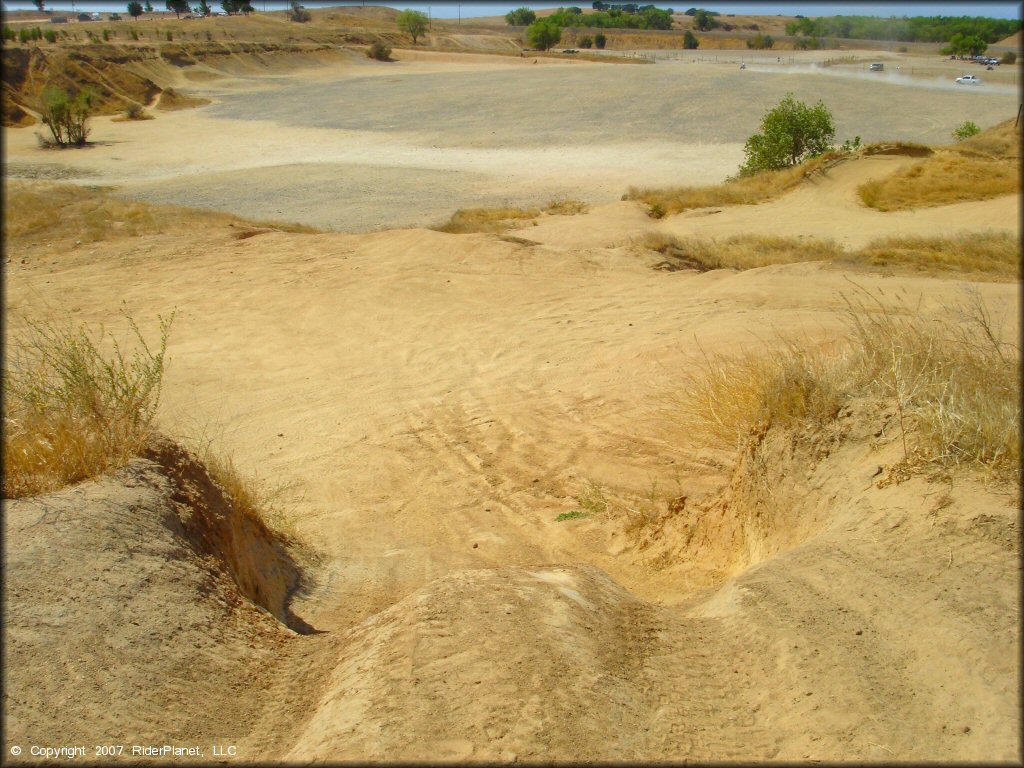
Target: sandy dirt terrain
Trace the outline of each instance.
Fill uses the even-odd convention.
[[[865,86],[776,73],[740,82],[732,69],[516,63],[450,72],[424,57],[383,73],[372,67],[250,84],[224,78],[193,89],[215,103],[133,124],[97,120],[96,146],[80,153],[37,151],[30,131],[5,130],[8,169],[116,188],[123,197],[178,202],[350,231],[303,234],[215,225],[90,242],[71,236],[22,244],[5,266],[7,324],[62,315],[119,328],[122,307],[151,331],[155,317],[175,311],[160,425],[172,437],[211,427],[241,470],[288,485],[287,509],[311,555],[287,609],[256,607],[235,585],[279,590],[287,574],[243,542],[220,560],[201,534],[220,513],[201,474],[154,454],[109,478],[5,506],[5,633],[18,670],[5,690],[5,745],[149,741],[237,746],[237,761],[764,761],[1013,761],[1019,757],[1019,498],[966,472],[944,481],[890,476],[901,454],[892,408],[850,406],[814,452],[799,444],[767,446],[769,497],[755,512],[730,505],[730,457],[693,451],[674,415],[682,374],[710,353],[738,353],[792,333],[808,346],[832,344],[843,327],[846,295],[860,287],[884,305],[938,314],[973,288],[1009,338],[1019,333],[1019,285],[884,273],[817,263],[698,273],[653,271],[654,255],[631,244],[638,235],[808,234],[857,245],[878,234],[1018,230],[1019,195],[894,215],[866,210],[853,199],[856,185],[914,160],[874,156],[846,163],[776,202],[651,220],[637,203],[614,202],[628,184],[709,183],[733,172],[762,111],[789,90],[833,104],[842,135],[942,142],[966,114],[982,125],[1005,119],[1014,96]],[[510,233],[458,235],[401,227],[502,198],[541,202],[563,194],[599,203],[583,216],[552,216]],[[596,487],[609,502],[602,514],[557,522]],[[623,107],[553,96],[556,86],[576,94],[586,81]],[[551,93],[552,114],[537,116],[526,97],[540,87]],[[182,504],[197,487],[205,517],[188,517]],[[334,109],[301,109],[317,93]],[[102,669],[136,671],[105,684]],[[121,616],[101,617],[103,606],[126,604]],[[752,103],[741,121],[723,116]]]
[[[761,114],[790,91],[810,103],[823,98],[835,114],[838,140],[860,136],[863,141],[902,140],[945,144],[953,128],[968,118],[986,128],[1016,111],[1015,86],[959,89],[948,79],[902,77],[889,81],[830,76],[809,66],[816,58],[803,56],[800,66],[766,66],[741,72],[733,64],[664,62],[651,66],[619,66],[548,59],[446,54],[398,51],[394,64],[370,63],[363,57],[296,74],[216,70],[206,65],[184,69],[175,88],[215,101],[208,107],[159,115],[159,119],[132,123],[95,119],[95,146],[85,153],[39,153],[32,130],[8,132],[5,158],[10,176],[60,174],[86,184],[115,186],[121,195],[143,200],[229,210],[251,218],[295,221],[327,229],[353,232],[440,223],[458,207],[543,205],[555,197],[598,203],[617,201],[627,187],[720,183],[742,163],[742,142],[757,129]]]

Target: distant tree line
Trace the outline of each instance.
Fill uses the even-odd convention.
[[[796,20],[786,24],[787,35],[800,35],[812,37],[834,37],[852,39],[891,40],[905,42],[935,42],[948,43],[957,35],[966,38],[975,37],[986,43],[994,43],[1013,34],[1021,29],[1022,22],[1018,20],[975,17],[918,16],[886,19],[877,17],[855,16],[838,16],[813,18],[798,16]]]
[[[639,6],[630,4],[621,6],[607,6],[599,1],[592,5],[596,9],[600,6],[607,9],[585,14],[581,8],[576,6],[561,7],[543,20],[560,28],[573,27],[652,29],[667,30],[672,28],[672,9],[663,10],[651,5]],[[533,25],[536,21],[536,14],[531,10],[525,7],[510,11],[505,17],[508,25],[521,26]]]

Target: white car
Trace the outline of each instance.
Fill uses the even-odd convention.
[[[980,85],[982,81],[977,76],[971,75],[965,75],[960,77],[956,78],[956,83],[959,84],[976,85]]]

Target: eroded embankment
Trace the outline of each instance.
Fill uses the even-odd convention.
[[[227,41],[198,41],[160,44],[129,44],[97,43],[86,46],[3,48],[4,125],[28,125],[33,123],[40,95],[45,87],[53,86],[75,93],[87,85],[94,89],[96,114],[115,114],[134,104],[147,105],[167,88],[182,85],[181,69],[199,66],[207,76],[261,73],[337,62],[350,55],[327,43],[266,43]]]
[[[245,693],[259,688],[291,633],[281,621],[307,632],[305,625],[288,611],[288,599],[299,583],[299,572],[288,550],[256,519],[240,519],[201,464],[179,448],[166,442],[114,475],[48,495],[5,502],[4,626],[7,657],[5,711],[9,743],[72,743],[198,743],[210,739],[235,738],[248,731],[255,705]]]

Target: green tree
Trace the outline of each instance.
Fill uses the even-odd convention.
[[[597,33],[594,38],[594,44],[597,49],[604,49],[606,45],[606,36],[602,33]]]
[[[788,93],[778,106],[768,111],[761,120],[761,132],[751,136],[744,145],[746,160],[740,170],[740,176],[746,176],[762,171],[779,169],[798,164],[806,159],[823,153],[833,148],[835,128],[831,112],[820,100],[813,108],[794,99],[792,93]]]
[[[33,3],[37,8],[39,12],[44,12],[44,0],[33,0]]]
[[[154,12],[154,9],[150,1],[151,0],[146,0],[144,7],[146,13],[151,14]]]
[[[398,14],[396,21],[399,30],[408,34],[412,37],[413,45],[415,45],[418,37],[424,34],[427,29],[428,23],[428,17],[421,12],[410,9],[407,9]]]
[[[176,18],[180,18],[180,14],[189,12],[189,6],[187,0],[166,0],[166,8],[171,11],[175,12]]]
[[[683,41],[683,47],[686,49],[697,49],[699,45],[699,39],[689,30],[685,31]]]
[[[210,16],[212,10],[210,6],[207,2],[207,0],[201,0],[199,4],[195,7],[195,11],[201,15],[205,17]]]
[[[298,0],[291,0],[290,15],[291,21],[302,23],[309,22],[312,18],[310,13],[299,4]],[[224,0],[222,4],[229,2],[239,2],[239,0]]]
[[[526,33],[527,40],[533,48],[546,51],[558,43],[561,39],[561,28],[557,25],[549,21],[544,20],[540,20],[535,22],[527,28]]]
[[[694,18],[694,27],[700,31],[707,31],[712,29],[716,23],[712,15],[706,10],[701,9],[696,11]]]
[[[536,21],[536,13],[527,7],[520,7],[506,14],[505,18],[507,23],[512,26],[528,26],[532,24]]]

